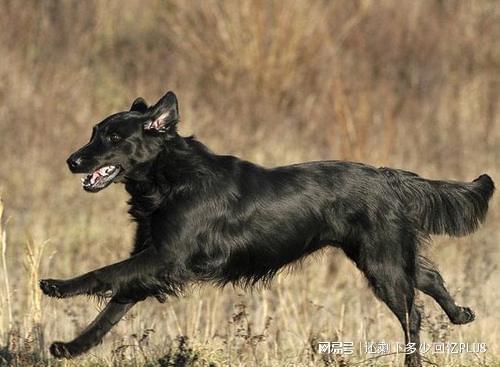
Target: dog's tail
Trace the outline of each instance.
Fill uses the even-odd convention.
[[[407,205],[411,216],[426,234],[447,234],[453,236],[462,236],[474,232],[485,217],[488,209],[488,202],[495,189],[493,180],[485,173],[473,181],[468,183],[449,181],[438,181],[424,179],[413,173],[405,171],[382,168],[383,171],[389,179],[390,184],[398,194],[404,205]]]

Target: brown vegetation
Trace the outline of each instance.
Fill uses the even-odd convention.
[[[500,182],[500,27],[498,2],[486,0],[468,1],[423,0],[287,1],[193,1],[72,1],[0,0],[0,186],[4,202],[3,222],[5,259],[0,272],[0,360],[12,358],[21,366],[49,364],[46,348],[48,341],[69,339],[95,315],[98,305],[83,298],[70,301],[41,299],[36,284],[39,276],[68,277],[127,256],[134,226],[128,220],[122,187],[115,185],[99,195],[86,194],[64,165],[67,154],[88,139],[91,125],[112,112],[125,109],[138,94],[152,102],[168,89],[175,91],[181,101],[181,134],[195,134],[216,152],[232,153],[268,166],[307,160],[346,159],[413,170],[429,177],[470,180],[485,171]],[[106,338],[105,343],[90,354],[66,365],[196,365],[349,366],[370,357],[364,354],[322,359],[314,350],[317,340],[400,341],[399,327],[388,310],[371,295],[361,275],[338,253],[330,252],[305,263],[299,273],[280,276],[271,288],[247,293],[228,287],[222,291],[207,287],[193,290],[190,297],[160,305],[153,301],[141,305]],[[477,310],[477,321],[466,327],[450,327],[438,307],[423,296],[420,301],[426,305],[425,341],[487,342],[490,351],[483,354],[425,355],[437,365],[492,365],[500,360],[499,281],[500,200],[494,197],[488,222],[476,235],[460,240],[438,239],[430,250],[457,300]],[[90,248],[102,246],[110,258],[92,258]],[[401,359],[395,355],[377,359],[377,363],[393,365]],[[367,314],[365,304],[377,302],[377,313]]]

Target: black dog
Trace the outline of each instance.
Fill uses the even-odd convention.
[[[474,313],[469,308],[457,306],[445,287],[438,271],[419,254],[419,246],[432,234],[465,235],[474,231],[485,216],[495,186],[490,177],[484,174],[470,183],[426,180],[411,172],[340,161],[315,162],[268,169],[231,156],[215,155],[192,137],[185,138],[177,135],[178,103],[174,94],[169,92],[150,108],[141,97],[134,101],[129,111],[111,115],[94,127],[90,142],[69,157],[68,164],[72,173],[86,173],[82,186],[88,192],[98,192],[114,182],[123,182],[130,195],[130,213],[138,224],[133,252],[129,259],[69,280],[42,280],[40,286],[46,295],[62,298],[79,295],[111,296],[110,301],[94,322],[76,339],[68,343],[56,342],[49,349],[55,357],[72,357],[85,352],[100,342],[102,338],[135,303],[153,295],[162,302],[170,295],[179,295],[188,283],[210,281],[221,285],[231,282],[245,286],[269,280],[282,268],[328,245],[340,247],[365,275],[377,296],[384,301],[401,322],[406,342],[419,343],[420,315],[414,304],[415,288],[435,298],[454,324],[464,324],[474,320]],[[420,366],[419,352],[406,356],[406,366]]]

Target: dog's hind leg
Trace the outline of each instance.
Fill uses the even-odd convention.
[[[419,335],[421,318],[414,302],[414,289],[411,280],[401,268],[397,268],[393,264],[375,263],[371,263],[364,272],[372,287],[375,293],[389,308],[396,316],[401,324],[405,335],[405,344],[410,348],[407,352],[405,359],[405,366],[410,367],[417,367],[421,366],[421,362],[419,352],[420,340]],[[411,351],[411,347],[416,348]]]
[[[466,307],[457,306],[454,300],[445,287],[443,279],[438,270],[434,267],[432,263],[423,257],[419,257],[417,262],[416,279],[416,288],[435,299],[436,301],[446,313],[452,323],[457,324],[465,324],[471,322],[475,319],[475,314],[470,308]]]
[[[57,358],[72,358],[86,352],[101,342],[104,335],[110,331],[112,327],[117,324],[127,311],[131,309],[137,302],[129,300],[125,302],[115,295],[109,302],[104,309],[100,312],[96,318],[80,335],[70,342],[66,343],[62,342],[54,342],[50,347],[50,353]]]
[[[396,228],[385,228],[372,235],[366,233],[359,238],[356,244],[343,246],[346,254],[355,262],[359,269],[363,271],[376,296],[385,303],[398,319],[402,327],[408,349],[405,358],[405,367],[421,367],[421,358],[419,353],[420,339],[420,314],[414,302],[415,292],[414,267],[416,243],[414,236]]]
[[[114,294],[133,283],[151,289],[158,285],[157,276],[166,266],[157,250],[154,246],[150,246],[137,254],[123,261],[102,268],[71,279],[63,280],[48,279],[40,281],[40,287],[45,294],[52,297],[64,298],[83,294],[90,295],[105,295],[109,293]]]

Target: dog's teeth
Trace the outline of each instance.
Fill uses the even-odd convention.
[[[100,174],[103,175],[108,175],[112,172],[114,167],[112,166],[106,166],[102,168],[99,171]]]

